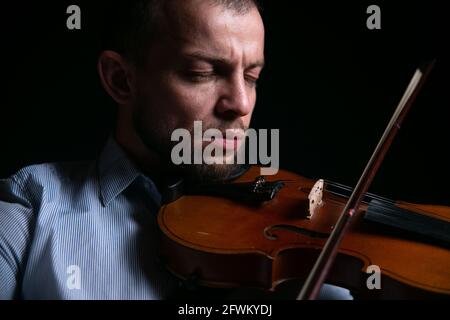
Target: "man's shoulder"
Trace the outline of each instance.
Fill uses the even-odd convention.
[[[70,185],[81,185],[87,183],[96,177],[96,161],[90,161],[64,162],[59,162],[36,164],[30,165],[22,168],[9,177],[23,189],[26,189],[39,187],[48,188],[58,188],[59,186]]]

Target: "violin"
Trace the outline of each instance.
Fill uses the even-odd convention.
[[[361,297],[382,299],[450,297],[450,207],[416,204],[389,200],[367,193],[369,186],[407,111],[423,80],[415,77],[356,187],[352,189],[329,181],[324,183],[319,206],[312,216],[310,198],[317,181],[281,169],[276,176],[259,177],[259,167],[253,167],[233,182],[220,185],[210,185],[182,195],[176,200],[163,206],[158,215],[158,224],[161,231],[160,254],[168,269],[180,278],[186,280],[194,279],[199,285],[217,288],[233,288],[246,287],[272,291],[285,282],[295,279],[305,283],[298,299],[314,299],[324,282],[344,287]],[[374,266],[378,269],[382,285],[380,290],[368,287],[369,270]]]
[[[161,254],[168,269],[183,280],[196,279],[199,285],[218,288],[230,288],[247,287],[272,290],[285,281],[295,279],[304,281],[334,228],[347,198],[325,190],[323,204],[312,218],[308,218],[308,197],[315,181],[287,171],[280,171],[276,176],[268,177],[268,182],[285,181],[285,186],[279,190],[274,199],[258,205],[226,197],[195,195],[184,196],[172,203],[163,206],[158,217],[159,226],[162,232],[161,245]],[[364,202],[354,217],[347,233],[342,242],[334,265],[327,279],[327,283],[339,285],[366,297],[381,298],[420,297],[450,295],[450,249],[444,245],[422,241],[364,219],[369,205]],[[412,204],[398,201],[395,206],[450,223],[450,207]],[[367,290],[368,266],[380,266],[382,290]],[[254,167],[230,185],[252,185],[259,172],[259,168]]]

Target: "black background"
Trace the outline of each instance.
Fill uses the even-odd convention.
[[[308,3],[301,1],[266,1],[262,2],[267,35],[266,52],[267,65],[259,85],[259,96],[253,124],[257,128],[279,128],[281,133],[281,167],[312,178],[326,178],[351,185],[355,184],[379,139],[416,68],[423,60],[437,58],[436,68],[412,110],[373,184],[372,191],[391,198],[416,202],[450,204],[449,170],[450,100],[450,55],[446,45],[450,38],[444,1],[392,1],[388,2],[334,1]],[[2,74],[0,118],[0,177],[5,177],[28,164],[54,161],[92,159],[102,146],[112,127],[114,119],[114,105],[99,84],[96,69],[102,8],[99,1],[22,1],[1,5]],[[380,5],[382,12],[382,30],[368,31],[366,8],[372,4]],[[72,3],[81,7],[82,30],[66,29],[66,9]]]

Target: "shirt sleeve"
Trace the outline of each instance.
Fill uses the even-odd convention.
[[[34,227],[33,209],[29,198],[14,176],[8,179],[0,180],[0,299],[11,299],[18,298],[20,294],[20,287],[26,261],[27,254]]]

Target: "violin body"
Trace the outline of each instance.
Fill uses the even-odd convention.
[[[182,279],[195,279],[200,285],[221,288],[250,287],[272,291],[287,280],[305,280],[333,229],[348,199],[324,192],[324,205],[308,220],[308,196],[315,181],[282,170],[276,176],[266,178],[270,181],[286,181],[285,185],[272,200],[256,205],[213,196],[184,196],[172,203],[163,206],[158,216],[158,222],[162,234],[160,250],[161,256],[168,269]],[[448,247],[416,240],[378,225],[367,222],[363,218],[367,205],[363,204],[353,218],[350,226],[341,244],[337,258],[327,279],[328,283],[339,285],[368,298],[393,298],[450,297],[450,251]],[[450,208],[397,202],[397,206],[450,222]],[[373,273],[367,273],[369,266],[378,266],[381,271],[381,290],[368,290],[366,281]],[[254,167],[234,182],[238,183],[255,181],[260,168]]]

